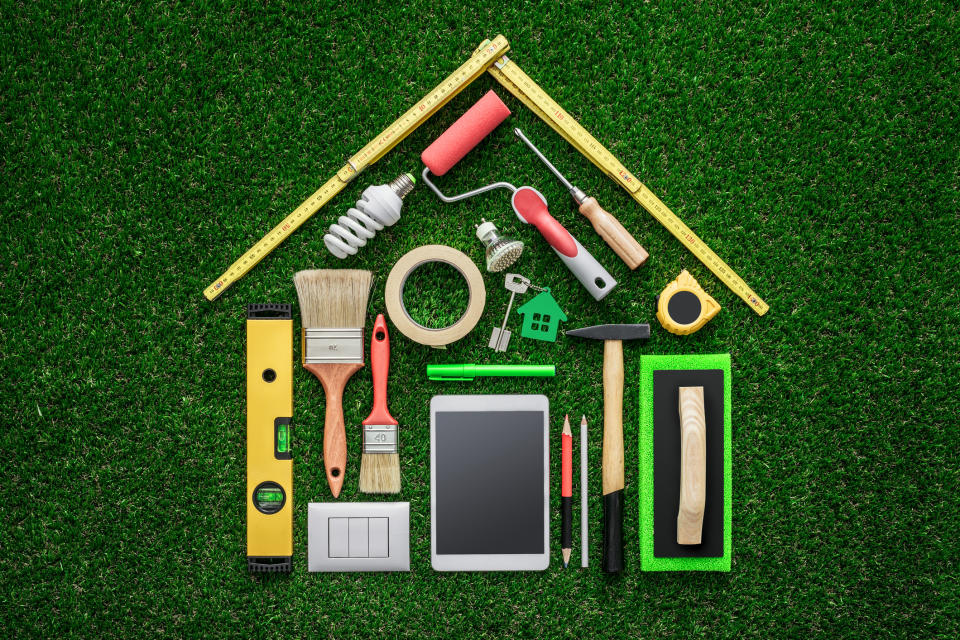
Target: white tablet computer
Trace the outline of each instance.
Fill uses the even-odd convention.
[[[548,431],[549,401],[544,395],[446,395],[432,397],[431,404],[431,543],[433,569],[443,571],[489,571],[544,570],[549,566],[549,460]]]

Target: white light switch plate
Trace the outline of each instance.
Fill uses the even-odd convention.
[[[310,572],[409,571],[409,502],[338,503],[310,503],[308,511],[308,564]]]

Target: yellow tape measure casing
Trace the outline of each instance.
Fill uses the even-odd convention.
[[[418,343],[439,348],[462,338],[476,326],[484,310],[486,298],[486,292],[481,272],[468,256],[456,249],[443,245],[425,245],[412,250],[400,258],[390,271],[385,287],[385,305],[391,321],[406,337]],[[403,302],[403,290],[408,277],[416,268],[430,262],[440,262],[448,264],[457,269],[467,282],[469,297],[467,308],[462,317],[455,324],[439,329],[432,329],[419,324],[412,319],[407,311]]]
[[[656,317],[662,326],[671,333],[678,335],[689,335],[699,330],[720,311],[721,307],[698,283],[687,271],[683,270],[675,281],[669,283],[658,297]]]

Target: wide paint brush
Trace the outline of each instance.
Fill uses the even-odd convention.
[[[363,330],[372,277],[372,272],[360,270],[309,270],[296,273],[294,279],[301,308],[303,345],[303,366],[321,381],[326,397],[326,407],[324,433],[324,460],[328,484],[334,497],[338,497],[343,485],[347,453],[342,402],[343,391],[349,378],[364,365]]]

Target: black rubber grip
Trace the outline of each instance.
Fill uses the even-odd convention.
[[[561,549],[572,549],[572,497],[561,497],[561,511],[562,515],[561,526]]]
[[[623,489],[603,495],[604,518],[603,541],[603,570],[608,573],[618,573],[624,570],[623,547]]]
[[[292,319],[292,304],[268,304],[248,304],[246,309],[247,313],[247,319]]]
[[[247,556],[248,568],[249,572],[262,573],[288,573],[292,571],[292,557],[288,556]]]

